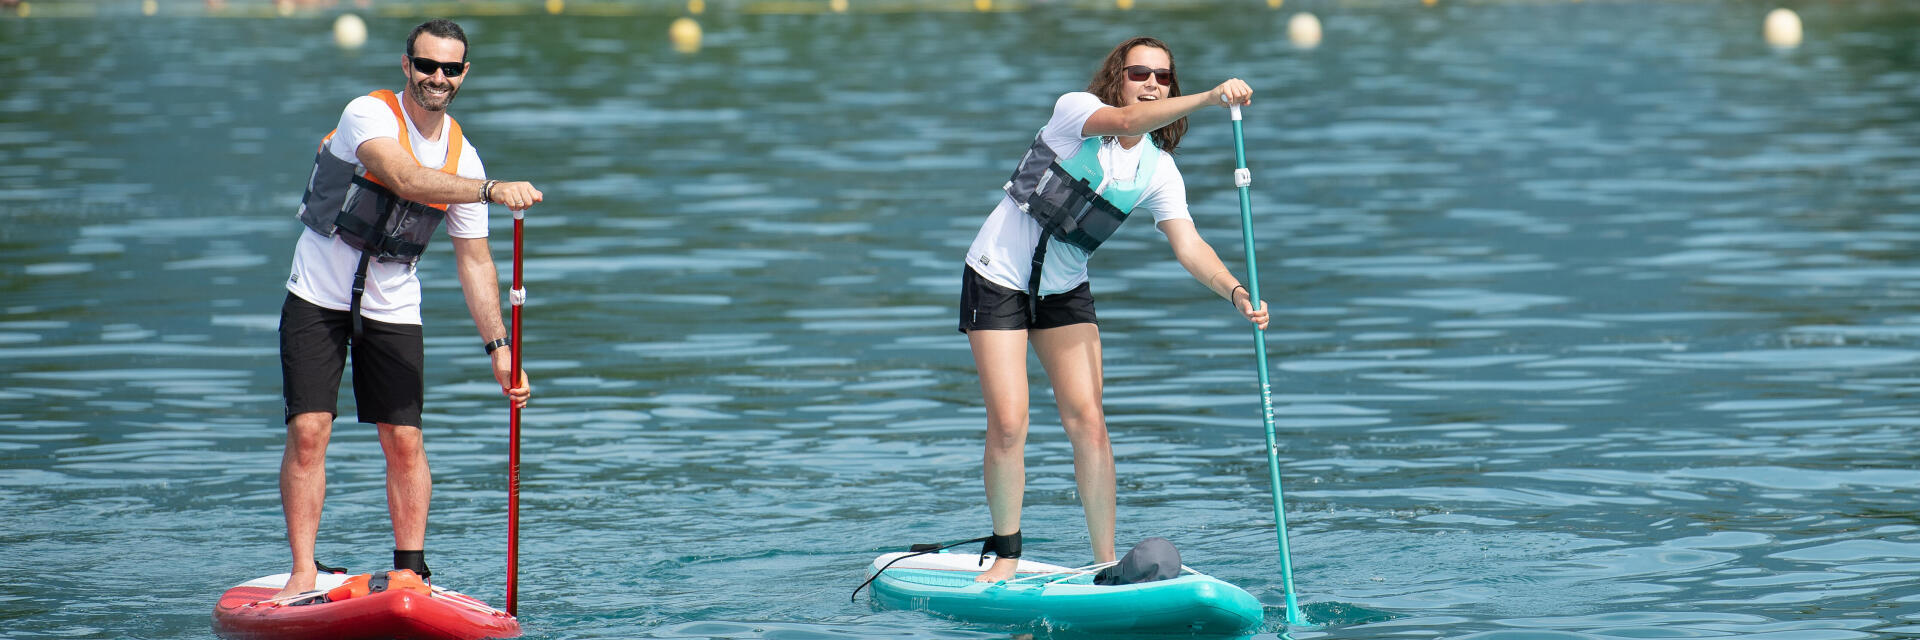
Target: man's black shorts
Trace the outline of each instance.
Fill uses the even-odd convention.
[[[963,274],[958,330],[963,333],[973,330],[1002,330],[1047,329],[1083,323],[1098,324],[1089,283],[1083,283],[1069,291],[1040,297],[1037,307],[1037,320],[1029,317],[1028,293],[1000,286],[979,275],[968,265]]]
[[[280,341],[286,420],[301,413],[322,411],[337,415],[338,391],[351,343],[354,394],[360,423],[420,426],[422,413],[424,348],[422,326],[363,319],[363,334],[359,340],[350,340],[352,325],[349,312],[321,308],[289,292],[281,310]]]

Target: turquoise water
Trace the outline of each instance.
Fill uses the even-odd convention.
[[[455,110],[495,176],[534,180],[550,198],[528,218],[526,352],[539,394],[525,416],[521,618],[534,638],[1006,638],[1013,631],[847,602],[871,557],[914,543],[971,538],[988,529],[978,473],[983,412],[965,342],[951,327],[961,255],[1055,95],[1078,88],[1107,46],[1141,30],[1169,39],[1190,88],[1236,74],[1260,91],[1246,121],[1263,286],[1277,313],[1269,343],[1299,597],[1330,626],[1285,630],[1249,335],[1224,304],[1187,279],[1150,225],[1130,226],[1093,262],[1107,356],[1107,405],[1119,472],[1121,543],[1161,535],[1180,543],[1189,565],[1245,588],[1270,605],[1262,638],[1890,638],[1920,634],[1920,465],[1909,448],[1920,425],[1920,194],[1920,10],[1893,2],[1799,3],[1806,43],[1776,51],[1759,37],[1766,2],[1338,4],[1297,1],[1195,10],[767,15],[709,11],[699,53],[676,54],[665,37],[671,15],[467,17],[476,63]],[[275,317],[298,224],[291,218],[314,146],[352,96],[398,83],[399,39],[418,18],[372,17],[369,47],[344,53],[326,37],[332,17],[220,19],[0,19],[0,571],[0,635],[12,638],[199,638],[226,586],[287,568],[276,482],[281,440]],[[437,579],[497,604],[503,594],[506,421],[441,243],[427,259],[428,445],[437,483],[428,544]],[[389,546],[378,446],[370,428],[341,423],[334,438],[320,557],[362,571],[385,563]],[[1065,565],[1088,560],[1067,443],[1037,386],[1025,527],[1031,556]],[[1236,266],[1239,241],[1228,118],[1214,109],[1198,115],[1179,157],[1200,231]],[[1309,51],[1287,41],[1287,20],[1300,9],[1319,14],[1326,39]],[[508,216],[495,215],[496,258],[507,261]]]

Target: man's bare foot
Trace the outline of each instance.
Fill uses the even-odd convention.
[[[996,557],[992,565],[987,571],[975,576],[975,582],[993,583],[1010,579],[1015,575],[1018,559],[1002,558]]]
[[[291,574],[284,588],[278,593],[270,599],[276,600],[308,592],[314,590],[317,579],[317,569],[313,567],[308,567],[303,571],[296,571]]]

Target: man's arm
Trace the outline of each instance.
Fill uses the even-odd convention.
[[[485,180],[466,178],[421,166],[411,157],[395,138],[377,137],[363,142],[356,151],[358,159],[371,173],[403,199],[418,202],[440,204],[457,204],[481,202]],[[542,201],[544,195],[529,183],[500,181],[491,188],[491,201],[504,205],[513,210],[523,210]]]
[[[508,335],[500,313],[498,274],[491,256],[487,238],[463,238],[453,237],[452,242],[456,259],[458,276],[469,311],[480,335],[483,344]],[[527,375],[523,368],[518,386],[509,391],[507,381],[511,373],[511,358],[515,344],[493,350],[491,356],[494,374],[502,389],[523,407],[530,392]]]

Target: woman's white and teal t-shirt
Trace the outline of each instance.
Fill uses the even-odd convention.
[[[1033,250],[1042,233],[1040,224],[1018,208],[1011,197],[1003,196],[969,248],[966,262],[975,272],[998,285],[1025,292],[1029,280]],[[1085,137],[1079,135],[1093,112],[1107,106],[1091,93],[1075,92],[1059,97],[1051,117],[1039,136],[1063,161],[1080,153]],[[1133,212],[1137,215],[1142,210],[1150,212],[1155,223],[1171,219],[1190,219],[1183,179],[1170,154],[1161,153],[1159,167],[1152,173],[1151,182]],[[1068,291],[1087,281],[1087,252],[1057,239],[1050,238],[1038,293],[1048,295]],[[1106,174],[1120,181],[1133,179],[1142,153],[1148,146],[1144,140],[1127,149],[1115,141],[1107,141],[1099,146],[1100,163]]]

